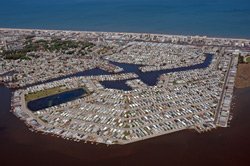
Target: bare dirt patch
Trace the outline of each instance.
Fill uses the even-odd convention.
[[[250,63],[246,64],[239,64],[238,67],[236,79],[236,83],[235,84],[236,88],[241,88],[250,87]]]

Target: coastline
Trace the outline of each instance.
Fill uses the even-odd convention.
[[[237,38],[229,37],[222,37],[210,36],[195,34],[197,35],[187,35],[173,34],[173,35],[166,33],[160,33],[142,32],[130,32],[122,31],[124,32],[118,31],[100,31],[82,30],[73,30],[55,29],[46,29],[34,28],[36,29],[30,28],[1,28],[0,26],[0,31],[3,30],[9,30],[26,31],[30,31],[53,32],[62,32],[79,33],[102,33],[100,34],[106,33],[123,34],[129,34],[133,35],[134,34],[138,34],[145,35],[145,34],[161,36],[172,37],[183,37],[188,36],[192,37],[209,39],[220,40],[231,40],[235,41],[239,40],[246,41],[250,40],[250,38],[245,38],[235,37]]]
[[[234,57],[232,54],[232,56],[228,56],[228,59],[222,59],[222,61],[225,60],[224,63],[224,70],[227,71],[225,76],[224,81],[223,87],[221,95],[221,99],[216,110],[222,112],[218,112],[215,116],[215,121],[217,126],[218,123],[218,126],[223,127],[227,127],[227,122],[229,118],[229,112],[230,106],[231,105],[227,106],[227,102],[225,105],[224,98],[225,95],[230,95],[227,99],[230,105],[231,100],[230,94],[233,92],[233,86],[235,73],[236,69],[235,67],[237,63],[238,59],[238,57]],[[44,125],[41,126],[37,121],[39,121],[35,118],[34,120],[32,115],[28,116],[21,114],[21,111],[26,109],[20,109],[20,105],[22,106],[24,102],[23,102],[19,100],[21,99],[17,97],[22,93],[20,92],[15,92],[14,96],[17,98],[13,98],[13,102],[12,105],[16,105],[17,106],[13,112],[16,112],[18,116],[20,113],[20,117],[24,116],[28,123],[33,124],[35,127],[40,128],[44,128],[44,131],[51,132],[55,132],[61,134],[61,133],[66,134],[73,138],[86,140],[91,140],[96,139],[96,141],[102,143],[106,141],[107,144],[111,144],[109,139],[105,137],[104,136],[105,141],[97,136],[93,138],[94,137],[90,137],[84,135],[84,133],[80,132],[80,134],[71,131],[70,130],[68,134],[63,128],[59,128],[59,132],[51,127],[49,129]],[[228,39],[213,40],[213,38],[208,38],[208,42],[205,37],[194,36],[190,38],[187,36],[177,36],[180,37],[187,38],[187,40],[182,40],[191,45],[192,41],[194,45],[196,44],[195,39],[204,40],[205,45],[201,44],[199,44],[204,46],[211,45],[211,47],[220,47],[221,45],[227,47],[235,47],[239,46],[235,44],[239,41],[236,39],[232,40],[228,45],[227,41]],[[196,126],[197,128],[202,130],[203,129],[216,126],[214,125],[210,125],[208,124],[203,126],[198,124],[198,122],[193,120],[191,123],[185,122],[181,123],[184,125],[177,125],[177,123],[165,124],[169,128],[165,128],[160,126],[153,125],[154,128],[161,128],[158,130],[162,130],[163,134],[168,133],[168,131],[172,132],[172,130],[175,131],[175,129],[190,128],[190,126]],[[23,30],[17,29],[11,29],[10,31],[12,31],[16,36],[20,30],[22,32],[28,31],[29,32],[34,32],[30,34],[33,34],[40,33],[40,31],[45,32],[51,35],[52,34],[60,33],[61,32],[66,33],[66,35],[71,35],[73,34],[78,35],[82,35],[79,33],[90,33],[90,37],[92,37],[91,35],[96,35],[95,32],[83,32],[67,31],[63,31],[55,30],[57,31],[49,30],[39,30],[27,29]],[[101,32],[96,34],[98,37],[94,36],[99,42],[99,36],[104,36],[108,40],[121,40],[130,41],[131,38],[133,41],[137,39],[136,36],[128,35],[128,38],[123,37],[128,34],[118,33],[111,33]],[[168,38],[169,42],[174,43],[176,39],[175,38],[176,36],[169,35],[165,35],[161,36],[165,39],[157,39],[158,35],[154,36],[154,34],[144,34],[146,38],[144,38],[138,34],[138,40],[141,39],[141,40],[146,42],[150,41],[154,41],[162,43],[166,41],[165,37],[166,38]],[[135,140],[140,139],[148,138],[147,134],[148,135],[157,136],[160,134],[158,133],[153,134],[145,129],[141,131],[140,135],[134,136]],[[209,110],[208,107],[200,106],[205,108],[203,112],[200,108],[196,110],[190,112],[186,111],[186,115],[182,115],[185,113],[179,113],[180,117],[186,117],[191,116],[191,113],[198,112],[202,115],[206,113],[206,110]],[[204,122],[209,121],[209,122],[214,120],[213,118],[209,119],[208,118],[213,115],[213,113],[209,114],[209,112],[205,118]],[[170,120],[168,121],[172,121],[176,118],[175,117],[171,119],[171,116],[169,116],[167,112],[167,116],[163,118]],[[219,109],[223,106],[227,109],[226,112]],[[129,131],[133,132],[138,131],[134,128]],[[123,131],[124,137],[127,135],[127,131]],[[221,113],[224,117],[221,118],[219,113]],[[4,29],[8,32],[10,30],[8,29]],[[228,83],[230,79],[231,82],[230,85]],[[175,114],[172,115],[178,117],[176,112],[176,116]],[[229,88],[225,88],[227,84]],[[147,129],[148,130],[150,129],[149,125]],[[199,122],[203,123],[201,119]],[[219,42],[217,46],[216,42]],[[244,42],[242,46],[243,48],[244,46]],[[197,95],[195,92],[194,96]],[[189,43],[189,38],[191,43]],[[132,140],[128,142],[133,142]],[[197,114],[198,118],[200,117]],[[3,33],[5,32],[3,29]],[[210,105],[211,109],[212,105]],[[124,142],[122,139],[122,143]],[[89,36],[85,37],[88,38]],[[184,45],[186,44],[181,43]],[[203,76],[199,76],[202,77],[203,79]],[[200,104],[199,102],[196,103]],[[212,41],[212,43],[209,42]],[[213,85],[213,83],[210,84]],[[116,143],[116,141],[113,142]],[[80,34],[75,34],[78,33]],[[30,114],[29,112],[28,115]],[[125,138],[128,139],[130,138]]]
[[[133,143],[126,146],[116,145],[107,147],[101,143],[96,146],[66,140],[53,136],[45,135],[29,131],[24,123],[18,119],[11,113],[7,110],[9,106],[7,106],[10,101],[8,97],[0,101],[2,106],[0,109],[0,144],[2,149],[0,153],[2,159],[0,164],[7,165],[11,165],[24,164],[28,166],[35,163],[38,165],[54,165],[54,162],[62,166],[71,164],[93,166],[109,166],[114,165],[119,166],[132,165],[144,165],[146,166],[168,164],[179,166],[184,164],[196,166],[203,165],[207,166],[212,165],[225,165],[232,166],[236,164],[247,165],[250,161],[248,155],[250,144],[248,140],[250,135],[246,130],[250,127],[250,123],[248,119],[249,115],[249,104],[248,100],[250,96],[250,88],[245,88],[241,89],[235,89],[233,101],[234,105],[232,109],[234,115],[229,128],[225,129],[220,128],[205,133],[199,134],[192,130],[186,130],[145,140],[146,141]],[[6,89],[1,87],[1,95],[8,95]],[[235,151],[237,151],[237,157],[231,157],[235,155]],[[29,158],[32,153],[35,158]],[[209,142],[210,146],[206,146]],[[166,161],[166,155],[168,158]]]
[[[120,166],[131,165],[158,165],[167,164],[180,166],[184,163],[188,165],[218,165],[216,164],[225,165],[245,164],[249,163],[248,153],[250,145],[248,139],[250,136],[247,130],[250,126],[249,119],[249,104],[248,100],[250,95],[250,88],[245,88],[239,89],[235,88],[233,98],[233,106],[231,110],[234,116],[230,123],[230,127],[225,129],[220,128],[204,133],[200,134],[192,130],[186,130],[145,140],[141,142],[132,143],[125,146],[117,145],[107,147],[103,144],[93,145],[82,142],[77,142],[65,140],[57,137],[34,132],[30,132],[26,125],[12,114],[9,110],[10,104],[10,94],[11,90],[4,87],[4,91],[0,90],[2,98],[0,102],[1,106],[0,110],[0,143],[2,150],[0,154],[3,159],[1,162],[4,165],[16,165],[18,164],[33,165],[35,161],[36,165],[54,165],[54,161],[63,166],[71,164],[78,165],[86,165],[95,166],[99,165],[106,166],[116,165]],[[232,158],[235,154],[238,150],[237,157]],[[36,157],[30,158],[31,154]],[[207,146],[208,142],[211,146]],[[168,160],[165,159],[167,155]]]
[[[25,0],[27,1],[11,0],[2,2],[0,6],[0,157],[0,166],[72,166],[218,166],[250,166],[250,27],[250,0],[206,0],[202,1],[166,0],[71,0],[47,0],[43,1]],[[39,111],[30,111],[25,95],[44,93],[59,85],[64,85],[70,91],[82,87],[87,93],[76,99],[53,106],[54,96],[57,101],[65,99],[60,93],[50,94],[30,100],[36,107],[41,104],[33,102],[39,99],[48,98],[43,104],[48,103],[49,107]],[[185,65],[190,67],[202,61],[202,53],[214,54],[209,69],[181,71],[154,76],[153,72],[171,68],[182,69]],[[162,133],[163,129],[169,130],[174,127],[179,132]],[[16,53],[25,53],[18,60],[14,60]],[[52,52],[51,46],[63,44]],[[122,73],[133,72],[134,74],[119,75],[120,68]],[[84,47],[88,43],[94,43],[94,47]],[[152,71],[151,75],[143,73]],[[127,64],[128,70],[122,67]],[[79,47],[73,47],[77,42]],[[135,140],[130,142],[124,140]]]

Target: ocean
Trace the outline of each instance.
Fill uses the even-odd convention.
[[[0,85],[0,166],[24,165],[51,166],[58,165],[62,166],[66,165],[103,166],[136,166],[140,165],[147,166],[164,166],[168,165],[175,166],[212,166],[233,166],[238,165],[242,166],[249,165],[250,161],[250,132],[250,113],[249,108],[250,88],[240,89],[235,89],[234,94],[232,113],[233,117],[229,128],[220,128],[204,133],[200,134],[192,130],[187,130],[170,134],[123,146],[117,145],[107,147],[105,144],[93,145],[89,143],[68,141],[57,137],[29,131],[27,126],[10,112],[10,104],[11,90],[5,87]],[[74,30],[136,32],[145,32],[175,34],[190,35],[201,35],[225,37],[231,37],[250,38],[250,0],[244,0],[126,0],[15,0],[0,0],[0,27],[13,28],[28,28]]]
[[[165,33],[169,34],[192,35],[200,35],[224,37],[250,38],[250,0],[39,0],[0,0],[0,27],[17,28],[28,28],[51,29],[74,30],[101,31],[132,32]]]

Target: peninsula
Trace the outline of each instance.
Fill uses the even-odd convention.
[[[109,144],[126,144],[186,129],[193,129],[199,132],[203,132],[218,127],[227,127],[232,116],[230,112],[232,97],[239,60],[244,57],[247,62],[250,49],[250,40],[242,39],[218,38],[212,38],[204,36],[185,36],[158,34],[138,33],[97,32],[21,29],[0,29],[0,82],[13,90],[11,105],[11,111],[22,120],[33,130],[72,140]]]

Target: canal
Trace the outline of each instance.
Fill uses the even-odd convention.
[[[134,73],[138,75],[138,79],[139,79],[143,82],[149,86],[153,86],[157,84],[158,79],[160,76],[160,75],[169,73],[173,72],[186,71],[191,70],[200,69],[208,67],[211,63],[213,58],[213,55],[211,54],[205,54],[206,57],[203,63],[197,64],[190,66],[184,67],[180,67],[169,69],[160,70],[158,71],[143,72],[138,68],[142,65],[129,64],[127,63],[121,63],[109,61],[111,63],[124,69],[125,70],[120,73]],[[124,90],[132,90],[131,87],[127,86],[126,83],[127,80],[121,80],[117,81],[104,81],[100,83],[106,88]]]
[[[144,72],[140,71],[139,67],[142,65],[129,64],[127,63],[109,62],[111,63],[124,69],[123,70],[123,71],[117,74],[126,73],[134,73],[138,75],[138,79],[139,79],[149,86],[154,86],[157,82],[160,75],[168,73],[181,71],[185,71],[204,68],[208,67],[210,65],[213,58],[213,54],[207,54],[205,59],[203,63],[197,64],[191,66],[174,68],[172,69],[168,69],[156,71]],[[87,92],[84,91],[86,90],[81,89],[77,89],[75,90],[69,91],[46,97],[39,99],[34,100],[27,103],[28,108],[33,111],[37,111],[43,109],[54,106],[71,101],[72,101],[80,97]],[[127,91],[132,90],[132,88],[125,84],[128,79],[126,80],[105,81],[99,82],[106,88],[115,89]],[[76,74],[64,77],[62,78],[67,78],[73,76],[81,76],[102,75],[111,75],[111,73],[104,71],[100,69],[96,68],[96,69],[87,70],[87,71],[80,72]],[[55,79],[53,80],[49,80],[52,81],[57,80]]]

